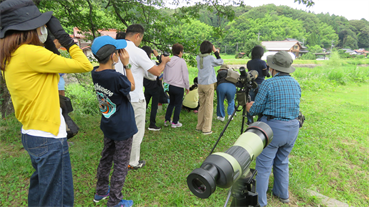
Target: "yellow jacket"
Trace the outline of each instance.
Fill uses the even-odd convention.
[[[194,89],[188,93],[188,94],[184,96],[184,99],[182,105],[183,103],[183,106],[190,108],[196,108],[198,105],[199,97],[198,93],[198,89],[196,89],[198,88]]]
[[[6,82],[6,84],[11,96],[15,111],[15,116],[22,124],[25,130],[33,129],[52,133],[56,136],[58,134],[60,123],[60,107],[58,89],[59,73],[74,73],[87,72],[91,71],[93,67],[80,48],[76,45],[71,46],[69,51],[72,59],[65,58],[53,53],[41,46],[23,44],[17,50],[13,52],[10,62],[6,65],[5,72],[3,72]]]

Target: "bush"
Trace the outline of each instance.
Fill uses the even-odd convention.
[[[83,114],[90,114],[94,115],[100,113],[98,103],[93,85],[92,83],[90,84],[85,84],[81,85],[81,84],[74,83],[69,85],[68,85],[65,92],[67,97],[71,99],[74,110],[74,113]]]
[[[307,52],[309,53],[304,54],[300,57],[299,58],[299,59],[306,60],[315,60],[316,58],[315,54],[311,52]]]

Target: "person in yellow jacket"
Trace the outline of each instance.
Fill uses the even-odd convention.
[[[189,112],[191,110],[193,110],[195,114],[196,113],[198,112],[199,104],[198,86],[198,79],[196,76],[194,79],[194,84],[190,87],[189,92],[189,93],[184,96],[184,99],[182,105],[185,110]]]
[[[52,12],[41,13],[31,0],[7,0],[0,3],[0,68],[11,96],[16,118],[22,123],[22,144],[29,154],[35,171],[30,178],[28,201],[28,206],[73,206],[74,202],[73,182],[70,158],[68,149],[66,127],[64,119],[61,113],[58,90],[59,73],[70,73],[89,72],[94,68],[82,51],[64,30],[58,19],[52,16]],[[48,34],[50,31],[69,52],[72,59],[64,58],[52,52],[58,52]]]

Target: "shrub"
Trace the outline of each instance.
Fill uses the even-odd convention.
[[[74,113],[83,114],[100,114],[99,110],[98,101],[96,97],[95,91],[92,83],[90,84],[85,84],[81,85],[81,84],[74,83],[68,85],[65,92],[67,97],[71,99],[74,110]]]

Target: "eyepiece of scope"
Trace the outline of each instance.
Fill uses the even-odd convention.
[[[239,69],[241,76],[245,77],[246,75],[246,71],[245,67],[241,66],[243,67],[240,67]]]
[[[246,130],[236,141],[233,146],[224,152],[217,152],[208,156],[199,168],[193,170],[187,177],[187,183],[189,188],[193,194],[200,198],[208,198],[215,190],[217,186],[221,188],[227,188],[233,185],[242,175],[246,175],[250,170],[249,168],[250,164],[262,151],[271,141],[273,137],[272,129],[265,123],[261,122],[255,122],[249,126]]]
[[[215,191],[216,187],[216,181],[219,177],[217,169],[214,165],[208,164],[204,165],[206,166],[202,166],[202,168],[198,168],[194,170],[188,175],[187,179],[187,183],[190,189],[194,195],[200,198],[207,198]]]

